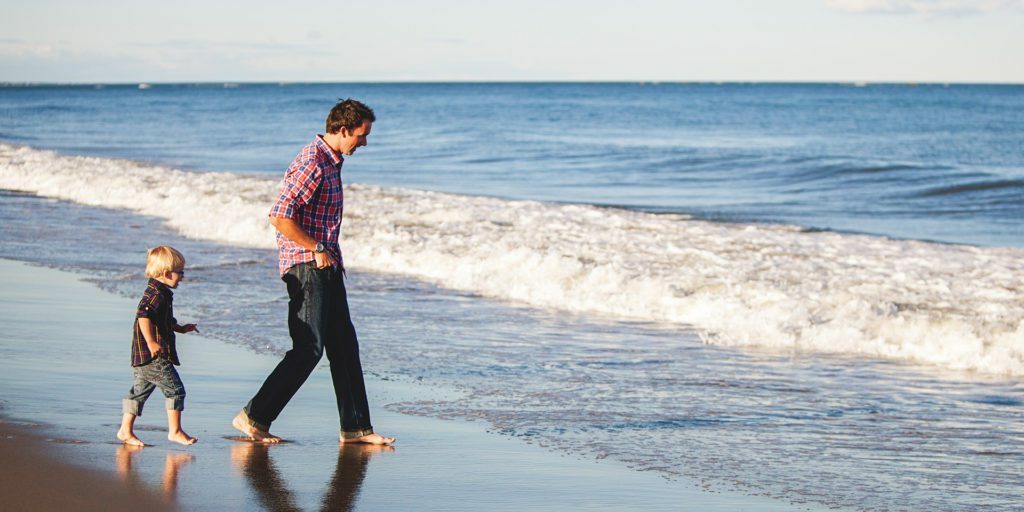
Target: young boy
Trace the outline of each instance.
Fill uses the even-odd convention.
[[[169,246],[159,246],[148,251],[146,269],[146,276],[150,278],[146,289],[138,306],[133,336],[132,359],[134,382],[128,394],[123,400],[123,416],[117,438],[127,445],[146,446],[133,432],[134,419],[142,414],[143,405],[155,388],[159,387],[165,396],[168,419],[168,440],[189,446],[198,440],[181,430],[180,417],[184,404],[185,390],[174,365],[179,365],[174,333],[186,333],[199,330],[195,324],[178,325],[172,310],[173,289],[177,287],[184,276],[185,259],[180,252]]]

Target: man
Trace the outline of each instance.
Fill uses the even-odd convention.
[[[394,439],[375,434],[371,424],[355,330],[351,322],[344,283],[344,269],[339,242],[343,205],[343,191],[340,171],[343,163],[343,155],[351,155],[360,147],[366,145],[375,117],[372,110],[360,102],[349,99],[337,103],[328,114],[325,135],[319,135],[300,151],[286,172],[280,196],[270,211],[270,221],[277,231],[276,237],[279,250],[279,269],[287,286],[289,301],[288,325],[293,347],[267,378],[259,391],[233,420],[233,426],[252,439],[266,443],[279,443],[281,438],[269,433],[270,426],[317,365],[325,350],[329,361],[341,424],[340,443],[392,444]]]

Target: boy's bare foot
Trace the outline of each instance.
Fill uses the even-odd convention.
[[[141,441],[134,433],[130,431],[126,432],[122,430],[119,430],[116,435],[117,439],[121,441],[125,444],[131,446],[135,446],[142,447],[146,445]]]
[[[197,442],[197,438],[191,436],[186,433],[182,430],[177,431],[168,433],[168,440],[184,445],[189,445],[193,444]]]
[[[385,437],[375,433],[373,433],[368,435],[356,438],[345,438],[342,434],[339,438],[340,444],[360,444],[383,445],[390,445],[394,443],[396,439],[389,437]]]
[[[280,442],[282,438],[272,435],[267,431],[256,426],[248,417],[243,409],[232,421],[232,426],[254,441],[270,444],[276,444]]]

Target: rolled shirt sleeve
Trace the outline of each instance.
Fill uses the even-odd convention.
[[[286,174],[278,200],[274,203],[269,213],[269,217],[296,219],[298,210],[309,203],[318,189],[322,176],[322,172],[315,159],[311,158],[298,165],[293,165]]]
[[[154,319],[163,301],[163,296],[150,287],[145,292],[137,307],[136,318],[147,318]]]

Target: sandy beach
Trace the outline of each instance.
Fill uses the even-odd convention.
[[[132,450],[113,439],[120,413],[120,398],[131,383],[128,358],[134,302],[102,291],[73,274],[0,259],[0,387],[1,395],[4,510],[69,510],[116,510],[121,502],[130,499],[132,508],[203,510],[803,510],[809,507],[740,495],[707,492],[688,481],[670,481],[650,472],[635,472],[618,463],[567,456],[487,431],[486,424],[406,415],[394,412],[391,406],[409,400],[423,400],[449,391],[369,377],[368,384],[375,427],[399,439],[396,447],[338,447],[335,414],[326,359],[273,427],[291,442],[267,448],[236,440],[229,421],[277,361],[276,356],[262,355],[217,340],[194,335],[180,336],[181,374],[188,393],[182,426],[200,441],[188,448],[168,442],[161,398],[155,396],[137,424],[137,433],[149,446]],[[77,485],[50,485],[52,479]]]
[[[112,475],[82,469],[61,461],[65,454],[60,445],[66,440],[36,436],[33,432],[40,425],[19,424],[0,419],[0,459],[5,469],[0,480],[0,495],[3,499],[0,509],[13,511],[30,510],[53,511],[77,510],[82,511],[125,511],[143,509],[153,511],[173,510],[172,506],[152,489],[133,485]]]

